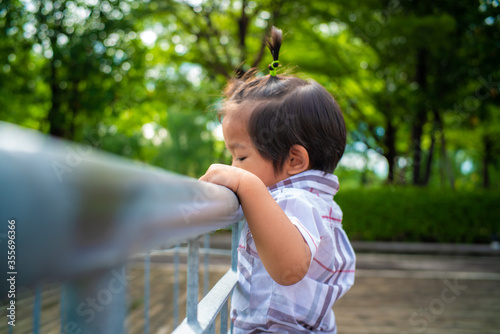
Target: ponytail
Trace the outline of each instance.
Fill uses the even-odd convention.
[[[282,30],[279,29],[273,26],[271,30],[271,36],[267,41],[267,45],[272,55],[273,59],[273,61],[269,66],[270,73],[271,77],[276,77],[276,70],[279,65],[279,52],[282,42]]]

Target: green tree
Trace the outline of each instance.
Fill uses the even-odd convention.
[[[3,43],[9,46],[17,59],[12,69],[12,73],[25,72],[35,80],[34,85],[27,80],[23,80],[23,84],[29,83],[28,87],[36,96],[32,104],[38,104],[38,114],[44,114],[38,128],[53,135],[78,140],[82,126],[99,118],[116,100],[118,95],[127,89],[123,78],[129,76],[128,72],[131,67],[140,68],[142,59],[134,53],[138,52],[136,36],[133,26],[132,7],[138,5],[130,1],[96,1],[86,2],[64,1],[39,1],[35,0],[27,3],[11,2],[4,10],[4,30],[7,36]],[[5,113],[12,115],[21,109],[17,104],[5,103]]]
[[[240,76],[251,67],[261,68],[265,75],[271,59],[264,44],[271,24],[283,28],[285,35],[279,71],[317,80],[333,94],[343,109],[350,134],[347,152],[358,152],[362,158],[377,154],[384,156],[388,164],[387,182],[447,186],[462,183],[491,186],[499,175],[495,168],[498,164],[498,69],[499,7],[488,1],[375,1],[362,2],[313,0],[279,1],[172,1],[95,0],[91,1],[35,0],[30,2],[4,1],[0,2],[0,79],[0,118],[77,141],[89,141],[103,149],[197,177],[213,160],[226,161],[222,143],[213,136],[213,129],[217,127],[215,111],[226,81],[234,75]],[[360,173],[362,182],[369,182],[371,173],[366,166]]]
[[[395,164],[401,157],[406,157],[412,165],[412,183],[416,185],[427,185],[431,177],[434,155],[439,135],[441,148],[441,174],[449,174],[447,141],[445,135],[449,125],[444,122],[449,116],[462,111],[456,109],[457,102],[474,95],[474,84],[477,80],[473,73],[495,62],[498,52],[498,45],[492,42],[492,37],[498,34],[498,23],[495,18],[498,10],[491,5],[463,1],[440,1],[436,2],[422,1],[398,1],[393,0],[357,3],[343,2],[339,4],[342,10],[334,7],[317,9],[322,19],[338,26],[342,24],[348,26],[349,39],[355,46],[361,40],[371,51],[366,53],[368,60],[360,64],[369,69],[373,76],[367,80],[363,80],[363,76],[357,76],[359,86],[366,87],[361,91],[369,102],[363,105],[356,101],[350,105],[354,117],[365,133],[356,135],[357,140],[363,140],[369,148],[382,149],[389,165],[388,182],[394,182]],[[448,176],[453,187],[453,175]],[[406,136],[408,145],[402,145]],[[477,104],[477,112],[482,107]]]

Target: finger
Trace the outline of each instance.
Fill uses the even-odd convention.
[[[212,173],[214,168],[212,167],[216,164],[212,164],[212,166],[211,164],[207,170],[204,175],[201,176],[198,180],[202,181],[206,181],[208,182],[209,175]]]

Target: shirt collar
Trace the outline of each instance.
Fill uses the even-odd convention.
[[[284,188],[295,188],[308,190],[308,191],[328,194],[333,196],[337,193],[339,186],[338,177],[332,174],[317,170],[308,170],[301,173],[294,175],[267,188],[271,193]]]

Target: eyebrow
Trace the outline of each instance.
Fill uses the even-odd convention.
[[[228,144],[226,145],[228,149],[232,150],[237,149],[242,149],[246,148],[246,145],[238,142],[236,143]]]

